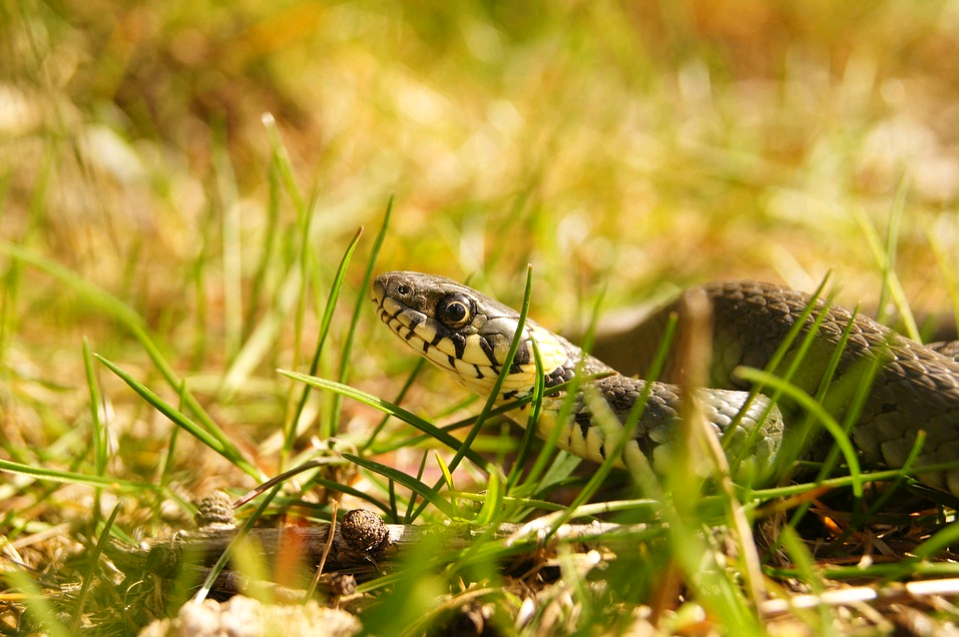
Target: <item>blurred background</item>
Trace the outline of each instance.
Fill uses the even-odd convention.
[[[555,329],[585,318],[600,292],[611,310],[697,282],[732,277],[762,278],[810,290],[830,271],[844,301],[876,310],[884,268],[869,240],[884,245],[893,230],[897,273],[915,312],[947,314],[955,301],[959,169],[959,1],[787,2],[773,0],[410,2],[3,0],[0,52],[0,239],[37,261],[61,265],[78,277],[71,284],[2,251],[3,298],[1,348],[8,447],[20,441],[45,446],[85,423],[89,399],[82,365],[81,338],[152,387],[156,377],[139,345],[83,292],[88,284],[122,301],[142,317],[172,366],[206,399],[219,422],[259,425],[236,433],[253,446],[283,419],[286,388],[274,368],[306,365],[335,266],[359,225],[367,226],[355,260],[367,258],[392,194],[394,215],[376,268],[424,270],[466,280],[509,303],[521,300],[527,262],[534,266],[534,317]],[[397,349],[365,313],[351,375],[369,389],[396,368],[379,360]],[[116,409],[129,400],[116,426],[133,436],[168,424],[104,373],[105,393]],[[361,264],[348,272],[339,326],[360,296]],[[153,467],[162,439],[125,462]],[[301,330],[287,290],[303,281]],[[335,366],[338,331],[320,370]],[[308,259],[296,256],[304,231]]]

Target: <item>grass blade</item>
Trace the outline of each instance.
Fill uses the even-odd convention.
[[[345,458],[368,470],[388,478],[393,481],[406,487],[423,498],[451,519],[455,516],[455,510],[452,504],[439,496],[437,490],[403,472],[383,464],[374,461],[349,454],[343,454]]]
[[[919,342],[921,338],[917,325],[908,305],[905,294],[898,277],[892,267],[893,254],[889,250],[893,248],[888,246],[884,247],[875,228],[864,211],[860,208],[854,208],[855,217],[870,248],[876,261],[883,273],[883,290],[888,292],[899,313],[900,317],[904,324],[906,335],[910,338]],[[904,181],[897,192],[897,203],[893,207],[894,212],[902,206],[904,202],[898,200],[905,195]]]
[[[343,384],[286,370],[279,370],[280,374],[296,381],[309,384],[317,388],[328,390],[375,408],[387,414],[395,417],[411,425],[452,449],[460,449],[460,441],[434,425],[404,409],[373,395]],[[477,454],[467,451],[465,457],[482,469],[488,472],[492,469],[487,461]]]
[[[96,570],[99,563],[99,558],[111,537],[111,530],[123,504],[117,504],[104,524],[96,544],[89,556],[89,566],[82,583],[77,598],[76,608],[73,619],[71,633],[75,635],[79,634],[80,627],[86,602],[92,586],[96,578]]]
[[[349,245],[341,260],[332,283],[326,305],[321,321],[320,332],[309,369],[309,376],[315,376],[318,368],[323,349],[331,327],[334,311],[350,261],[363,231],[360,226]],[[305,384],[294,414],[285,433],[284,450],[287,455],[292,447],[298,425],[311,391],[311,385]],[[333,433],[321,427],[321,438],[329,438]]]
[[[373,244],[361,284],[360,289],[345,338],[341,347],[338,379],[340,383],[346,383],[348,379],[349,364],[348,364],[357,327],[362,310],[368,303],[367,296],[376,262],[386,236],[389,226],[394,202],[394,198],[390,195],[382,224]],[[328,427],[323,429],[322,433],[327,437],[334,435],[339,428],[340,399],[338,393],[334,399]]]
[[[112,362],[95,353],[95,357],[145,400],[175,424],[189,433],[211,449],[221,455],[247,474],[258,479],[262,479],[262,474],[253,464],[246,460],[242,453],[230,442],[224,443],[225,436],[214,436],[188,418],[184,414],[162,399]]]
[[[16,474],[31,476],[42,480],[70,484],[84,485],[96,488],[105,488],[124,490],[159,490],[159,486],[149,483],[131,482],[131,481],[112,478],[108,476],[98,476],[29,465],[6,460],[0,458],[0,471]]]
[[[772,374],[758,369],[741,367],[737,369],[737,376],[752,383],[756,383],[771,387],[792,399],[808,412],[814,415],[834,439],[849,467],[853,479],[852,486],[854,492],[857,497],[862,497],[862,490],[861,471],[856,452],[851,441],[842,426],[826,411],[824,407],[808,394],[795,386]]]

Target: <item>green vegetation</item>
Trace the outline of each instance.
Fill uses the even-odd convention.
[[[839,300],[928,338],[959,314],[959,7],[955,2],[779,3],[763,0],[667,2],[337,2],[125,3],[108,0],[0,1],[0,520],[0,633],[133,634],[157,615],[170,614],[193,592],[150,576],[137,583],[118,575],[107,557],[110,542],[127,545],[191,528],[195,501],[220,488],[237,498],[272,477],[310,462],[307,470],[236,511],[242,523],[322,525],[340,508],[375,508],[390,522],[522,523],[551,513],[543,525],[598,519],[633,524],[613,556],[576,552],[574,542],[540,554],[531,540],[512,545],[488,532],[463,549],[423,542],[399,566],[360,585],[362,618],[376,635],[437,631],[475,610],[502,635],[615,634],[652,625],[667,634],[888,633],[921,620],[936,628],[959,620],[953,607],[930,595],[783,610],[771,603],[809,593],[892,591],[894,582],[957,577],[953,499],[909,487],[871,507],[868,479],[896,479],[893,471],[757,491],[727,490],[683,503],[637,491],[615,471],[601,486],[574,457],[550,454],[490,413],[484,428],[469,429],[483,407],[402,350],[371,313],[367,283],[375,270],[416,269],[466,281],[516,308],[528,301],[530,316],[555,329],[586,324],[594,313],[654,300],[692,282],[735,277],[774,279],[811,292],[830,272]],[[585,486],[592,498],[571,513],[556,503],[573,501]],[[279,573],[277,564],[251,564],[246,575]],[[514,453],[529,458],[529,474],[509,468]]]

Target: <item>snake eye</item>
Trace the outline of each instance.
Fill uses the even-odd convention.
[[[398,285],[396,290],[398,295],[403,296],[407,296],[411,294],[412,290],[411,285],[403,284]]]
[[[472,303],[468,297],[459,293],[454,293],[442,298],[437,305],[436,316],[446,326],[454,329],[461,327],[469,322],[472,318]]]

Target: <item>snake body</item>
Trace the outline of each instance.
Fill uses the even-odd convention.
[[[906,338],[871,320],[778,285],[748,281],[708,284],[701,289],[713,307],[713,352],[708,387],[698,390],[697,398],[706,420],[721,438],[728,455],[744,459],[739,477],[769,479],[786,442],[797,436],[804,418],[788,400],[773,406],[763,394],[749,401],[749,386],[732,373],[739,366],[765,369],[782,342],[790,343],[775,372],[782,373],[801,355],[790,382],[811,396],[817,394],[839,345],[845,340],[822,403],[841,422],[871,365],[876,371],[850,435],[860,457],[872,464],[898,468],[906,462],[922,429],[927,440],[914,459],[916,468],[959,461],[959,368],[955,344],[942,344],[939,351]],[[565,395],[546,396],[537,426],[540,437],[556,435],[558,446],[596,463],[615,451],[622,451],[614,461],[639,476],[649,464],[661,472],[677,432],[681,390],[669,382],[678,362],[667,361],[665,382],[648,382],[632,376],[646,371],[671,315],[682,308],[678,302],[664,308],[641,325],[598,339],[592,355],[587,355],[570,342],[527,319],[514,361],[506,373],[497,404],[530,395],[537,374],[532,342],[538,345],[547,388],[565,383],[578,373],[586,375],[567,417],[560,417]],[[446,278],[412,272],[388,272],[377,277],[371,291],[380,319],[411,347],[481,396],[488,396],[503,365],[518,324],[520,313],[472,289]],[[931,487],[959,495],[959,462],[955,468],[918,471],[917,478]],[[610,444],[642,395],[649,395],[630,439],[620,448]],[[509,413],[514,420],[525,427],[529,405]],[[805,441],[807,456],[821,456],[823,445]],[[787,342],[787,335],[797,322],[802,322],[797,338]],[[812,331],[809,349],[800,355],[801,344]]]

